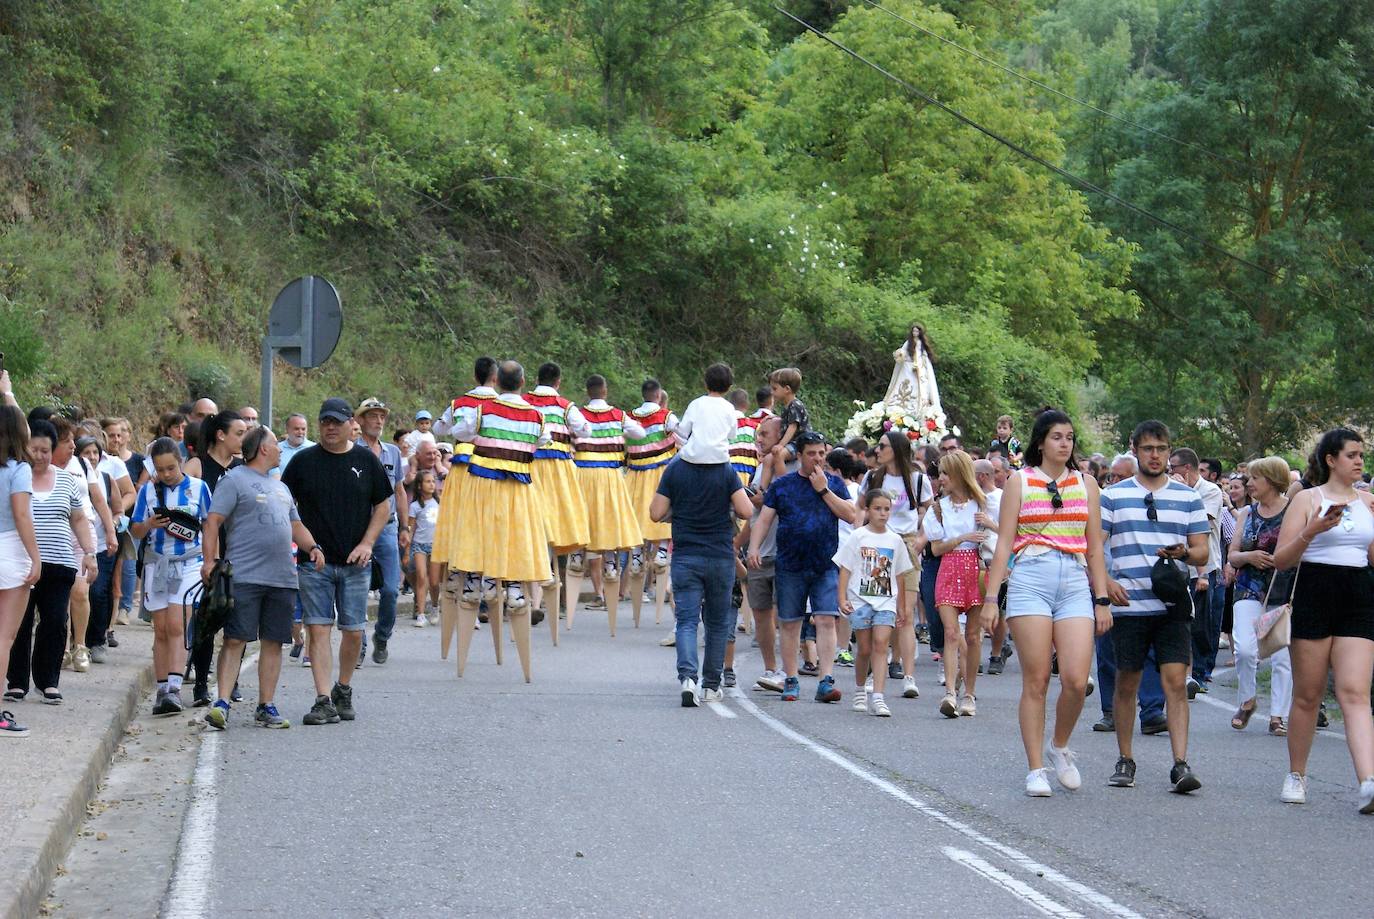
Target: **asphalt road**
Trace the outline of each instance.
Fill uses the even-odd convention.
[[[299,723],[313,698],[307,670],[288,666],[277,700],[294,727],[270,732],[251,726],[251,704],[236,706],[228,732],[203,734],[171,881],[159,908],[164,916],[690,916],[701,915],[1222,916],[1365,915],[1372,819],[1357,816],[1349,757],[1339,736],[1319,737],[1312,757],[1311,804],[1292,808],[1276,801],[1286,767],[1285,747],[1257,716],[1244,734],[1231,730],[1223,707],[1194,702],[1190,760],[1205,786],[1189,798],[1167,792],[1168,737],[1137,738],[1138,787],[1106,787],[1116,756],[1114,739],[1087,731],[1098,712],[1093,697],[1074,741],[1085,786],[1044,800],[1023,796],[1025,766],[1014,719],[1020,672],[980,679],[978,717],[950,721],[938,715],[935,669],[927,656],[919,662],[920,700],[891,699],[893,718],[880,719],[808,700],[782,703],[776,694],[743,690],[716,707],[680,708],[672,652],[657,645],[664,628],[632,629],[626,604],[617,639],[606,635],[604,614],[582,611],[556,650],[543,627],[534,631],[534,683],[523,684],[513,648],[497,668],[488,634],[476,635],[465,678],[438,656],[438,630],[399,625],[387,666],[367,665],[354,680],[358,721],[312,728]],[[761,668],[742,635],[738,666],[743,687]],[[847,699],[853,671],[840,670]]]

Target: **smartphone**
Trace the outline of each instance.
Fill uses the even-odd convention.
[[[1339,516],[1347,506],[1347,504],[1335,504],[1333,503],[1323,512],[1322,516],[1327,517],[1332,517]]]

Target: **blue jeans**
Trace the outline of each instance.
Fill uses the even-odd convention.
[[[316,571],[312,563],[298,564],[299,595],[303,611],[302,621],[306,625],[333,625],[337,614],[337,626],[342,631],[365,631],[367,599],[371,578],[370,566],[326,564],[322,571]]]
[[[119,609],[126,613],[131,612],[137,577],[136,569],[137,565],[136,558],[130,557],[121,561],[121,595],[118,600]]]
[[[1152,649],[1147,658],[1147,663],[1143,671],[1138,695],[1141,725],[1164,716],[1165,697]],[[1112,715],[1116,670],[1116,661],[1111,631],[1096,638],[1098,681],[1098,690],[1103,715]]]
[[[390,639],[396,622],[396,608],[401,578],[401,571],[397,524],[394,520],[383,527],[373,548],[373,557],[380,566],[382,575],[377,621],[374,632],[374,639],[383,642]]]
[[[1225,608],[1225,592],[1220,582],[1220,571],[1214,571],[1208,575],[1209,590],[1203,591],[1193,591],[1195,613],[1191,626],[1193,646],[1193,661],[1192,672],[1193,678],[1200,682],[1210,679],[1218,655],[1221,626]]]
[[[929,647],[932,652],[942,652],[944,641],[944,628],[935,603],[935,587],[940,565],[940,558],[927,556],[922,561],[919,589],[929,631]]]
[[[733,630],[735,614],[731,602],[735,576],[734,559],[684,555],[673,553],[670,570],[676,621],[677,680],[697,679],[700,671],[702,687],[709,689],[720,688],[726,646]],[[698,666],[697,637],[699,620],[705,623],[705,661]]]

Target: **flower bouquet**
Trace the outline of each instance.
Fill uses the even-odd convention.
[[[857,410],[850,418],[844,433],[845,438],[862,437],[872,442],[888,431],[895,430],[905,434],[913,445],[935,445],[948,434],[960,435],[959,428],[947,426],[947,419],[943,411],[933,405],[917,411],[894,405],[890,406],[882,401],[868,404],[856,399]]]

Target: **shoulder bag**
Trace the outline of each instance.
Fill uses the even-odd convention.
[[[1270,580],[1264,603],[1265,611],[1254,620],[1254,627],[1258,643],[1258,654],[1260,659],[1267,659],[1275,653],[1288,647],[1291,641],[1292,598],[1295,594],[1301,563],[1299,563],[1293,578],[1289,602],[1277,606],[1272,609],[1268,608],[1269,596],[1280,573],[1276,569]]]

